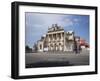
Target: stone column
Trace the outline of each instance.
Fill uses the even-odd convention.
[[[58,40],[58,34],[57,32],[56,36],[57,42]]]
[[[53,33],[52,35],[52,42],[54,40]]]
[[[48,51],[50,51],[50,42],[49,39],[50,41],[49,35],[48,33]]]
[[[65,37],[66,33],[64,31],[64,51],[66,51],[66,42]]]
[[[51,41],[52,45],[52,52],[54,49],[54,42],[53,44],[54,38],[52,33],[52,43]]]
[[[62,51],[64,51],[64,32],[62,32],[62,45],[63,43],[62,47]]]

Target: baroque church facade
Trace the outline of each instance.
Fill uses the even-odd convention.
[[[75,47],[75,41],[77,41],[77,46],[78,44],[79,39],[80,41],[80,37],[75,37],[75,33],[72,31],[67,31],[65,32],[63,28],[63,27],[56,25],[58,24],[53,24],[52,27],[48,28],[48,30],[45,36],[42,36],[40,40],[38,40],[37,44],[38,52],[51,51],[73,51]]]

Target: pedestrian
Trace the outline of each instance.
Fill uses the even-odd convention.
[[[79,47],[79,53],[82,51],[81,46],[80,44]]]
[[[77,42],[75,40],[74,46],[74,50],[76,54],[78,53],[77,44]]]

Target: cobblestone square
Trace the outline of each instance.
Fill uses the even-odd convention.
[[[49,52],[35,53],[26,53],[25,62],[26,60],[26,68],[41,67],[46,67],[50,66],[48,67],[62,66],[69,66],[84,65],[89,65],[89,50],[83,50],[82,52],[75,54],[77,53],[71,52]]]

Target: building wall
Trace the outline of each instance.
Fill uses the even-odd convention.
[[[44,48],[44,44],[42,43],[45,41],[38,41],[38,45],[37,43],[38,48],[38,52],[43,52]]]
[[[74,32],[72,31],[67,31],[69,32],[65,32],[65,38],[64,47],[64,51],[73,51],[74,47]]]
[[[64,31],[59,31],[55,32],[47,33],[47,37],[48,43],[47,42],[48,50],[51,51],[63,51],[64,45]]]
[[[54,25],[52,25],[52,27],[48,29],[48,33],[47,31],[46,35],[43,40],[39,41],[38,44],[38,51],[73,51],[74,45],[74,32],[72,31],[65,32],[63,28],[62,27],[58,27],[58,25],[56,24]]]

